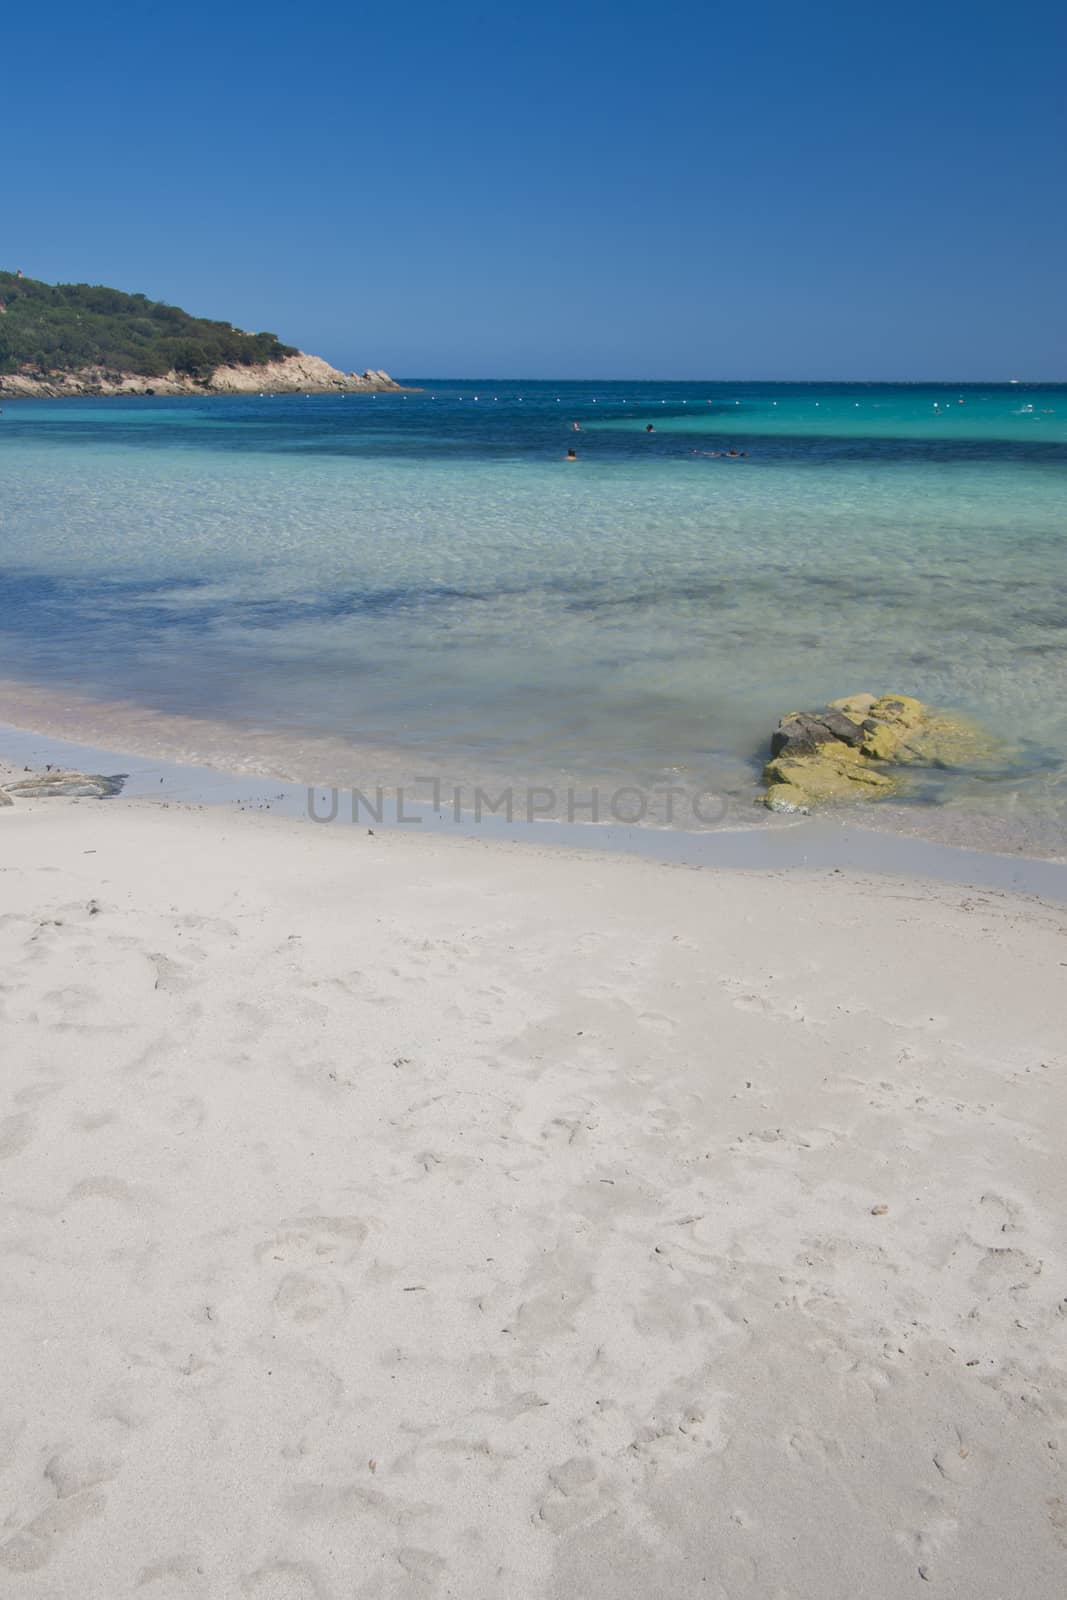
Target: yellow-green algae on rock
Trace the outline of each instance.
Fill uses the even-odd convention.
[[[855,750],[841,746],[824,754],[776,757],[764,768],[763,781],[769,787],[763,801],[770,809],[791,811],[807,809],[812,805],[840,799],[855,799],[865,792],[872,796],[894,789],[893,780]]]
[[[962,715],[933,710],[909,695],[861,693],[836,700],[823,712],[794,712],[782,718],[772,741],[772,756],[761,777],[767,789],[762,802],[773,811],[795,812],[838,800],[881,798],[899,791],[905,785],[908,767],[975,767],[996,760],[1003,750],[987,733]]]

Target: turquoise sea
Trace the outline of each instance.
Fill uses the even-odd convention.
[[[909,804],[880,807],[879,821],[914,831],[1057,855],[1067,834],[1067,386],[972,386],[478,382],[412,379],[424,392],[411,395],[3,402],[0,437],[0,720],[85,735],[98,709],[112,748],[205,756],[223,766],[364,785],[429,772],[455,782],[690,784],[725,795],[733,818],[762,821],[751,805],[768,738],[779,714],[853,691],[892,689],[971,713],[1006,740],[1005,764],[993,773],[930,773]]]

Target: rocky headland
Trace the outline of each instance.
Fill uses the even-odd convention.
[[[222,365],[203,379],[173,369],[161,375],[152,377],[95,366],[65,371],[0,373],[0,396],[36,398],[167,395],[409,392],[382,370],[346,373],[317,356],[299,352],[274,361],[253,365]]]

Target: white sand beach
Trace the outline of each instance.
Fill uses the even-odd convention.
[[[483,1600],[900,1600],[904,1595],[1046,1600],[1067,1592],[1067,1166],[1067,918],[1062,908],[989,892],[837,873],[695,871],[630,859],[127,802],[43,800],[0,811],[2,1366],[0,1588],[16,1600],[397,1600],[426,1595]]]

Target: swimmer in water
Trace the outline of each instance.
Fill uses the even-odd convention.
[[[576,420],[572,422],[572,431],[581,431],[581,426],[579,421]]]
[[[566,460],[569,462],[576,462],[577,458],[577,454],[573,447],[567,450]]]
[[[654,426],[650,423],[646,425],[645,430],[646,434],[652,434],[655,430]]]

